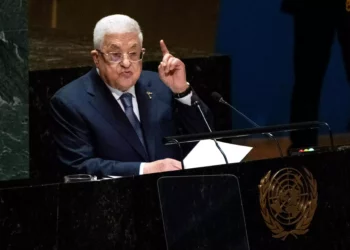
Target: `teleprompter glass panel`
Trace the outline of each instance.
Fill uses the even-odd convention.
[[[208,175],[206,176],[193,176],[161,177],[158,181],[158,188],[166,240],[168,250],[204,249],[237,250],[247,250],[249,247],[240,192],[238,180],[236,176],[230,175]]]

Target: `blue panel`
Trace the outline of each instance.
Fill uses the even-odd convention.
[[[293,71],[293,21],[292,17],[280,11],[281,0],[262,1],[258,0],[222,0],[218,25],[216,49],[219,53],[229,54],[232,59],[231,103],[244,112],[261,125],[267,125],[289,123],[289,114],[291,94],[294,80]],[[320,119],[327,121],[337,132],[344,132],[350,117],[349,93],[350,89],[345,80],[344,72],[338,44],[335,44],[331,61],[325,81],[325,85]],[[235,114],[234,119],[234,128],[241,128],[250,126]],[[343,115],[340,110],[347,113]],[[337,98],[335,103],[333,97]]]

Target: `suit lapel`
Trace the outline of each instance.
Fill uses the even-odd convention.
[[[147,161],[148,161],[147,153],[145,151],[136,133],[125,114],[116,100],[110,91],[97,73],[94,67],[90,72],[91,81],[86,83],[86,88],[91,97],[89,101],[92,106],[103,116],[105,120],[109,122],[119,133],[135,150],[138,153]]]
[[[140,116],[141,124],[143,129],[144,137],[146,142],[149,155],[151,161],[155,160],[155,137],[156,129],[154,125],[158,123],[156,123],[157,111],[157,107],[156,103],[157,101],[157,97],[155,92],[152,87],[152,84],[150,80],[141,75],[139,80],[135,87],[135,89],[138,105]]]

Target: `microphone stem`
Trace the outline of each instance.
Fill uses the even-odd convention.
[[[205,118],[204,113],[202,111],[201,106],[200,108],[199,104],[194,104],[197,105],[198,108],[203,118],[204,117]],[[212,130],[206,119],[203,119],[205,121],[206,125],[207,126],[209,131],[212,132]]]
[[[212,132],[212,128],[211,130],[210,126],[205,118],[204,113],[203,113],[201,108],[199,104],[200,103],[196,101],[194,104],[195,104],[200,112],[202,117],[205,122],[207,127],[208,127],[209,131]],[[223,156],[226,164],[228,164],[228,162],[227,158],[225,154],[219,145],[216,139],[213,139],[216,145],[216,146],[219,150]]]
[[[261,127],[258,124],[253,121],[248,117],[231,105],[221,98],[219,101],[219,102],[224,104],[230,107],[247,120],[256,127]],[[281,157],[283,157],[283,153],[280,145],[277,139],[270,133],[264,133],[264,135],[266,135],[275,141],[275,143],[276,143]]]
[[[215,143],[217,148],[218,148],[222,155],[224,159],[226,164],[228,164],[228,162],[227,158],[225,154],[217,142],[217,140],[215,139],[213,139]]]

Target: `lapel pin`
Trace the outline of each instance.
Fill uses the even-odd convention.
[[[149,99],[152,99],[152,95],[153,93],[149,91],[147,91],[146,94],[148,95]]]

